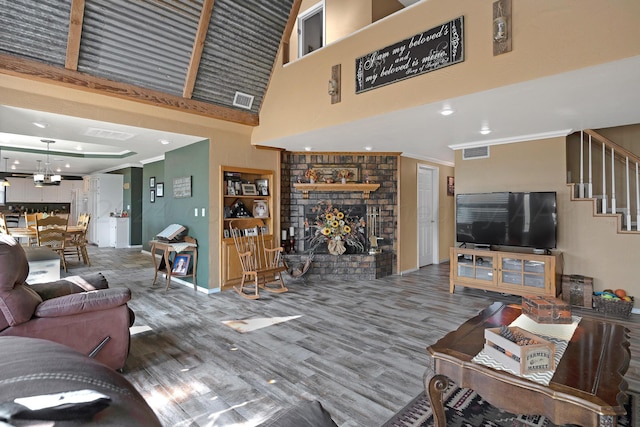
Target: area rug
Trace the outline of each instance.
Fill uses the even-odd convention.
[[[242,333],[254,331],[262,328],[284,322],[295,319],[301,317],[301,315],[295,315],[297,316],[280,317],[262,318],[258,318],[238,320],[232,320],[222,321],[222,323],[231,328],[237,331]]]
[[[556,426],[543,416],[529,416],[512,414],[496,408],[483,400],[481,396],[469,389],[459,388],[454,385],[447,390],[443,396],[445,400],[446,426],[451,427],[552,427]],[[428,427],[433,426],[433,418],[430,405],[423,392],[382,426],[385,427]],[[628,415],[618,417],[618,427],[640,427],[639,418],[639,406],[640,396],[637,392],[628,391],[629,400],[625,406]]]

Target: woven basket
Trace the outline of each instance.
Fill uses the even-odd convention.
[[[629,317],[634,304],[634,299],[635,298],[631,297],[631,301],[627,301],[612,299],[593,295],[593,305],[595,310],[602,313],[616,315],[620,315],[624,317]]]

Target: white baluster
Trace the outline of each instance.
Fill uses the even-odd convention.
[[[615,153],[613,147],[611,149],[611,190],[612,188],[611,195],[611,213],[614,214],[616,213],[616,203],[615,180],[615,167],[614,169],[615,161]]]
[[[602,209],[601,213],[607,213],[607,201],[606,178],[606,163],[605,159],[606,155],[606,149],[605,144],[606,143],[602,142],[602,190],[603,194],[602,203]]]
[[[578,197],[580,198],[584,198],[584,159],[583,161],[584,155],[584,134],[582,130],[581,129],[580,142],[580,167],[579,174],[580,172],[579,183],[579,193]]]
[[[629,171],[629,158],[630,157],[626,156],[625,167],[626,165],[626,171],[625,175],[626,179],[626,209],[627,207],[626,214],[626,227],[627,231],[631,231],[631,223],[630,200],[630,194]]]
[[[639,165],[637,161],[635,165],[636,167],[636,175],[635,173],[636,181],[636,230],[640,230],[640,190],[639,186],[640,182],[639,175]]]
[[[589,142],[588,159],[589,157],[588,164],[588,178],[587,197],[592,199],[593,195],[592,170],[592,137],[593,136],[589,135]]]

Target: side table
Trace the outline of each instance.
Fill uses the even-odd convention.
[[[193,277],[193,282],[194,290],[197,290],[197,282],[196,278],[197,266],[197,242],[195,238],[186,236],[184,242],[174,243],[155,240],[150,241],[151,247],[151,253],[154,265],[154,275],[153,286],[156,283],[158,272],[162,272],[166,274],[166,285],[165,292],[169,289],[172,273],[170,261],[171,253],[186,252],[192,252],[193,266],[190,274],[180,275],[180,277]],[[156,255],[157,252],[161,252],[164,263],[164,269],[161,262],[159,265]]]

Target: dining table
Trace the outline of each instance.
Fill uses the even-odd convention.
[[[11,236],[18,238],[33,238],[37,237],[37,235],[35,227],[14,227],[8,229]],[[84,228],[80,226],[73,226],[71,225],[67,227],[66,233],[70,234],[78,234],[84,232]]]

